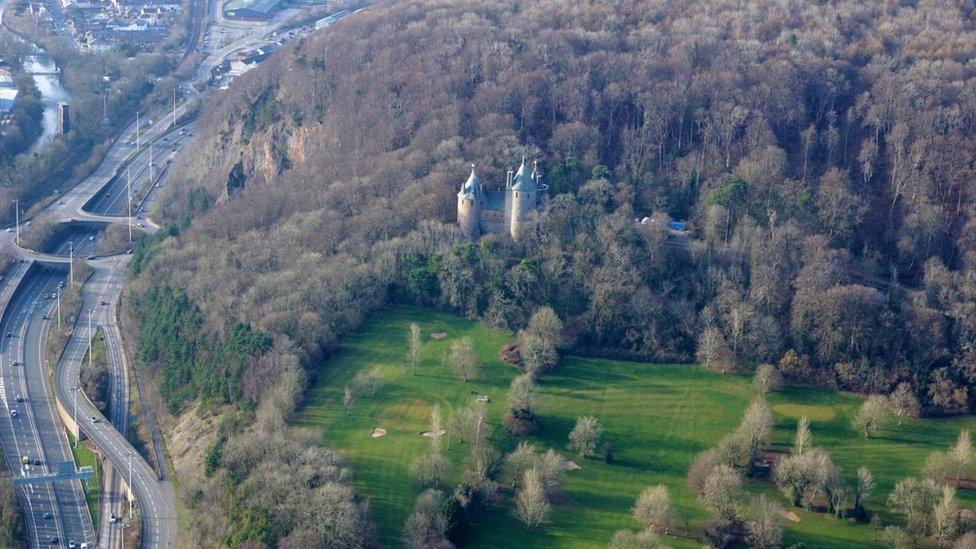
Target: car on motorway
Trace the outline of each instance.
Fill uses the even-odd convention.
[[[19,416],[19,412],[15,409],[11,409],[10,412],[10,416],[14,418],[20,417]]]
[[[113,512],[110,516],[110,523],[116,523],[118,520],[118,516],[114,513]]]
[[[6,337],[11,338],[9,337],[13,337],[13,336],[12,332],[7,332],[6,335]]]
[[[30,460],[29,456],[23,456],[22,459],[22,464],[26,465],[30,464]]]
[[[36,466],[40,466],[41,464],[41,460],[36,458],[33,461],[33,465]]]
[[[53,517],[52,513],[48,512],[46,512],[45,514],[44,512],[43,518],[49,520],[53,518]]]
[[[91,260],[95,259],[95,257],[94,255],[90,255],[86,257],[86,260]]]
[[[95,416],[91,416],[91,422],[92,424],[96,424],[99,423],[100,420]]]
[[[77,549],[77,543],[74,541],[76,540],[69,540],[68,545],[69,549]]]
[[[6,230],[6,232],[10,233],[14,232],[14,229],[10,227],[9,226]]]
[[[55,536],[50,539],[50,543],[51,545],[55,545],[59,544],[59,540],[60,541],[58,537]]]
[[[104,306],[108,305],[108,302],[104,300],[100,300],[99,304],[102,306]]]
[[[23,396],[18,394],[15,399],[16,401],[16,402],[20,403],[24,402],[24,398]]]
[[[31,221],[26,221],[25,224],[25,226],[29,226],[31,225]]]
[[[13,367],[14,366],[20,366],[23,364],[19,361],[16,360],[12,362]]]

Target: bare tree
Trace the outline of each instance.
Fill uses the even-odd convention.
[[[440,490],[428,489],[420,493],[415,502],[412,513],[405,522],[402,539],[405,545],[410,548],[421,549],[450,546],[445,537],[447,529],[447,521],[442,510],[445,495]]]
[[[902,382],[896,388],[888,397],[889,406],[892,412],[898,419],[898,425],[901,425],[903,420],[910,417],[918,417],[920,409],[919,403],[910,384]]]
[[[857,471],[857,476],[852,494],[853,502],[853,512],[855,516],[862,517],[865,515],[864,506],[864,502],[871,493],[875,486],[875,482],[870,470],[865,467],[860,467]]]
[[[627,530],[618,530],[614,535],[610,543],[610,549],[664,549],[668,547],[655,533],[646,530],[638,532]]]
[[[530,528],[536,528],[549,522],[551,513],[551,506],[547,499],[546,493],[537,469],[529,469],[524,474],[521,488],[516,496],[515,515]]]
[[[889,412],[887,400],[882,395],[870,395],[864,402],[859,409],[852,423],[854,428],[866,438],[870,438],[877,430],[881,428],[887,418]]]
[[[702,491],[698,498],[699,503],[713,516],[721,520],[732,520],[738,516],[742,501],[742,480],[738,472],[728,465],[720,464],[707,475],[702,486]]]
[[[799,420],[797,426],[797,430],[794,437],[794,443],[792,449],[792,453],[795,455],[801,455],[812,446],[812,436],[809,427],[809,422],[806,416],[802,416]]]
[[[698,341],[697,356],[698,360],[704,363],[706,367],[711,367],[714,360],[719,357],[720,353],[726,346],[724,339],[720,330],[712,325],[704,329],[699,337]]]
[[[407,356],[409,366],[413,375],[415,375],[420,362],[422,349],[421,328],[417,323],[413,322],[410,325],[410,333]]]
[[[976,450],[973,446],[970,434],[968,430],[961,430],[958,435],[956,444],[950,449],[949,453],[952,457],[956,466],[955,477],[957,484],[961,481],[963,474],[969,471],[973,464],[976,457]]]
[[[473,340],[469,337],[463,337],[452,343],[449,361],[463,381],[468,382],[470,377],[475,376],[478,366],[478,361],[474,346]]]
[[[633,517],[644,530],[667,534],[674,520],[674,513],[667,487],[662,484],[644,489],[639,496],[632,510]]]
[[[594,455],[602,436],[602,428],[598,420],[592,416],[583,416],[578,418],[575,426],[569,435],[569,439],[568,448],[576,452],[582,457],[589,457]]]
[[[767,363],[758,365],[753,378],[753,386],[762,394],[766,394],[772,391],[778,391],[782,389],[783,385],[783,379],[782,375],[775,367]]]
[[[915,539],[923,536],[928,529],[932,510],[938,499],[938,491],[933,481],[927,479],[920,481],[911,476],[895,484],[894,489],[888,497],[887,502],[890,507],[905,518],[905,533]]]
[[[940,547],[945,547],[952,541],[956,534],[958,529],[959,508],[956,499],[956,491],[955,487],[945,486],[942,489],[941,499],[934,506],[932,512],[932,523],[931,525],[932,535]]]
[[[760,495],[754,505],[753,516],[746,523],[749,545],[758,549],[771,549],[782,546],[783,528],[777,520],[782,508],[775,502],[769,499],[764,495]]]

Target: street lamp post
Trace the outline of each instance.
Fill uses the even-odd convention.
[[[74,279],[73,278],[73,241],[69,241],[69,277],[71,286],[73,286]]]
[[[62,328],[61,323],[61,318],[60,295],[63,290],[59,287],[56,294],[57,298],[57,311],[58,327],[59,332]]]
[[[88,325],[89,352],[89,367],[90,371],[93,371],[93,344],[92,321],[95,311],[94,307],[89,314]]]
[[[132,462],[133,452],[129,451],[127,454],[128,466],[128,470],[129,508],[129,519],[132,520],[133,510],[133,499],[132,472]]]
[[[132,205],[131,180],[131,173],[129,168],[127,166],[127,198],[128,228],[128,235],[129,243],[131,246],[132,240],[132,213],[131,209]]]
[[[20,231],[19,224],[19,199],[13,199],[12,201],[15,205],[15,223],[16,229],[15,238],[15,242],[19,247],[19,235]]]
[[[81,435],[80,426],[77,419],[77,407],[79,386],[73,386],[71,390],[73,394],[73,416],[77,432],[75,438],[75,448],[77,449],[79,439]]]

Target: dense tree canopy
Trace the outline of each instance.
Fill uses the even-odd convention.
[[[242,325],[289,345],[307,363],[322,356],[369,311],[393,298],[450,309],[517,330],[540,304],[555,308],[576,351],[651,359],[692,360],[704,341],[710,358],[735,364],[777,363],[786,377],[884,394],[906,382],[929,414],[967,411],[976,381],[973,226],[976,107],[976,37],[970,3],[837,1],[765,4],[681,1],[592,3],[467,0],[381,3],[295,44],[237,81],[221,100],[208,102],[201,130],[155,214],[180,230],[161,244],[134,287],[136,296],[155,285],[178,287],[200,318],[199,337],[227,339]],[[523,154],[540,159],[552,197],[518,244],[493,235],[467,244],[453,224],[456,191],[470,161],[490,186]],[[689,219],[690,235],[670,234],[667,218]],[[144,359],[167,372],[166,354],[146,353]]]

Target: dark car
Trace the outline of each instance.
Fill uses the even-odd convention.
[[[52,513],[48,512],[45,512],[43,516],[44,518],[49,520],[53,518],[53,517]]]
[[[59,542],[59,538],[55,536],[50,539],[50,544],[55,545],[57,545]]]

